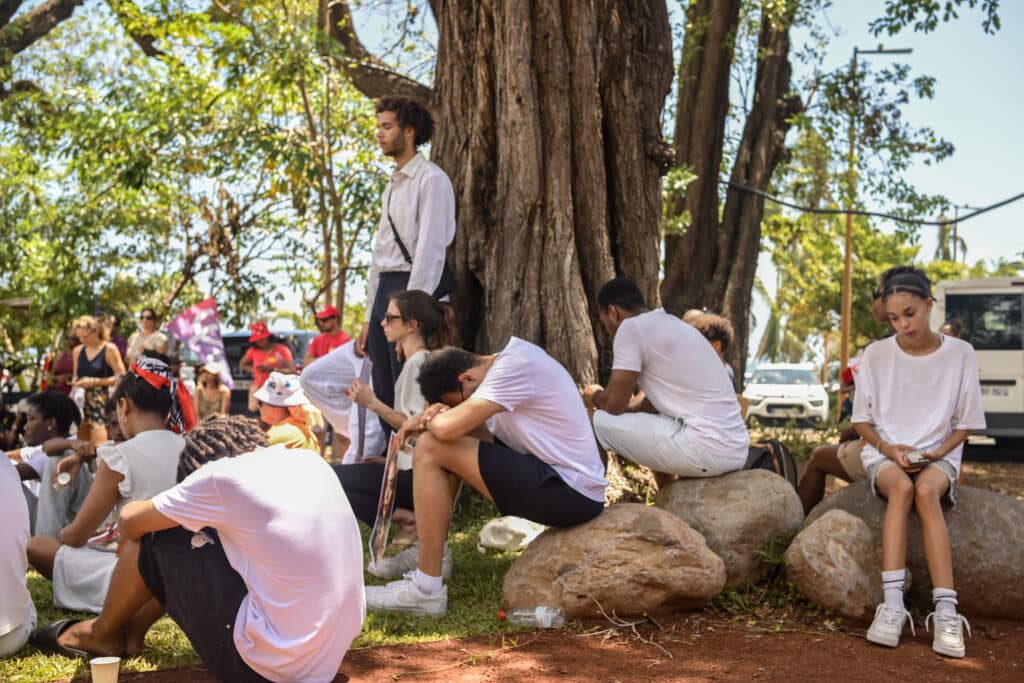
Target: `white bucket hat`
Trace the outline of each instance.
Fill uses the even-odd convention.
[[[272,406],[284,407],[306,405],[310,403],[300,386],[299,376],[294,374],[285,374],[273,371],[262,387],[255,392],[254,396],[257,400]]]

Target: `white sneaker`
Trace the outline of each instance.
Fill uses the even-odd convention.
[[[916,635],[913,623],[907,610],[902,607],[890,606],[882,602],[876,609],[876,613],[873,621],[867,632],[867,638],[870,642],[889,647],[896,647],[899,643],[900,638],[905,625],[909,621],[912,633]]]
[[[437,617],[444,616],[447,610],[447,586],[443,586],[438,593],[431,595],[424,594],[419,588],[412,577],[411,571],[403,579],[391,582],[384,586],[369,586],[365,588],[366,606],[369,611],[391,611],[404,612],[416,615]]]
[[[936,653],[950,657],[961,658],[965,657],[965,643],[963,635],[963,627],[966,626],[968,635],[971,635],[969,622],[961,614],[946,615],[933,612],[926,617],[925,624],[927,631],[929,619],[933,621],[934,629],[932,648]]]
[[[419,546],[414,545],[390,557],[383,558],[380,562],[368,564],[367,571],[378,578],[387,579],[395,579],[405,576],[407,572],[418,568]],[[449,579],[452,573],[453,561],[450,549],[447,542],[444,546],[441,578]]]

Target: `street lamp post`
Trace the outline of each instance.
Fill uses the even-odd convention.
[[[855,157],[857,102],[852,102],[848,143],[847,213],[845,219],[844,262],[842,286],[840,345],[840,372],[848,366],[852,303],[852,215],[851,211],[856,198],[855,179]],[[877,49],[869,50],[854,48],[850,68],[850,77],[851,90],[856,100],[857,66],[858,54],[910,54],[913,50],[909,48],[897,49],[886,49],[880,44]],[[841,390],[836,408],[838,417],[846,392]]]

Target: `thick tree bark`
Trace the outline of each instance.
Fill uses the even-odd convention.
[[[432,156],[451,176],[456,192],[458,223],[455,252],[459,285],[456,295],[465,340],[481,351],[496,351],[512,334],[542,345],[581,382],[598,376],[598,351],[609,345],[597,323],[595,297],[600,284],[617,273],[635,278],[651,298],[656,300],[660,215],[659,175],[666,166],[666,152],[660,137],[660,113],[672,79],[670,29],[664,0],[520,1],[470,0],[441,3],[435,101],[440,122]]]
[[[707,25],[705,33],[687,34],[686,41],[695,41],[697,46],[684,45],[677,130],[677,162],[689,164],[699,176],[688,188],[686,207],[691,213],[692,222],[683,238],[666,238],[666,274],[661,293],[666,309],[679,314],[689,307],[704,306],[722,313],[734,326],[735,339],[726,356],[739,377],[744,372],[749,334],[749,310],[759,251],[764,199],[733,187],[727,191],[720,221],[719,216],[718,170],[721,163],[721,135],[724,130],[726,112],[721,107],[721,97],[727,96],[729,75],[722,67],[727,55],[718,54],[713,69],[690,54],[690,50],[703,52],[705,46],[724,45],[731,60],[732,44],[717,42],[735,30],[735,19],[731,27],[716,23],[715,0],[691,6],[713,14],[705,17],[690,17],[691,25]],[[797,2],[791,2],[786,11],[764,14],[758,42],[758,58],[753,104],[747,118],[729,182],[765,191],[778,164],[787,152],[784,141],[791,117],[803,108],[798,97],[790,95],[789,31]],[[693,96],[695,103],[683,99]]]
[[[661,287],[661,297],[666,310],[679,315],[690,307],[719,307],[709,288],[719,256],[719,205],[718,180],[721,166],[725,126],[729,103],[730,71],[734,53],[734,38],[738,28],[740,0],[696,0],[687,9],[687,24],[679,73],[679,96],[675,131],[676,163],[690,167],[696,178],[688,187],[685,206],[671,207],[674,212],[689,211],[691,221],[685,236],[666,236],[665,277]]]

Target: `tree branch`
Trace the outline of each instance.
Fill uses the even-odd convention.
[[[23,4],[23,0],[0,0],[0,27],[6,26],[22,4]]]
[[[49,0],[44,3],[35,7],[24,15],[0,29],[0,52],[16,54],[22,51],[46,35],[61,22],[71,17],[76,8],[83,4],[84,0]],[[7,1],[5,7],[15,3]]]
[[[400,74],[365,48],[355,30],[350,9],[347,0],[319,0],[318,27],[342,48],[344,55],[341,65],[355,87],[368,97],[378,98],[390,95],[409,96],[430,104],[434,93],[433,89],[415,80]]]
[[[139,47],[146,56],[152,58],[167,59],[168,55],[154,46],[158,36],[153,30],[156,21],[142,12],[132,0],[108,0],[108,4],[113,13],[117,16],[119,22],[129,36]]]

